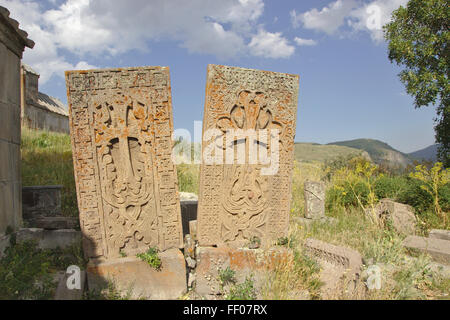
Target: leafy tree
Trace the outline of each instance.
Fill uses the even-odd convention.
[[[450,86],[448,81],[449,75],[450,9],[448,0],[410,0],[406,7],[401,7],[393,12],[392,21],[384,27],[385,37],[389,44],[389,60],[405,67],[399,76],[410,95],[414,97],[416,108],[432,104],[437,106],[437,116],[435,123],[436,142],[440,143],[439,152],[439,159],[444,162],[446,167],[450,166],[450,113],[449,98]]]

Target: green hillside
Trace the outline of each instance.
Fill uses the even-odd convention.
[[[302,162],[312,162],[316,161],[323,162],[333,160],[338,158],[362,155],[369,159],[370,157],[367,152],[353,148],[344,146],[330,145],[322,145],[314,143],[295,143],[295,160]]]
[[[378,140],[370,139],[357,139],[355,140],[344,141],[329,143],[328,145],[344,146],[366,151],[370,156],[373,161],[378,164],[386,164],[390,166],[396,167],[400,166],[403,167],[411,163],[410,158],[405,154],[393,148],[386,143]]]

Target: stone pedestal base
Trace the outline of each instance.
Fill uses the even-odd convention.
[[[90,261],[87,266],[88,286],[89,290],[100,290],[106,288],[109,281],[113,282],[117,290],[123,294],[131,293],[131,299],[139,299],[164,300],[177,299],[183,295],[187,290],[186,270],[184,257],[180,250],[176,249],[171,249],[159,254],[162,264],[160,270],[154,269],[147,263],[136,257],[127,257],[103,261]]]
[[[228,267],[234,271],[236,283],[243,283],[248,275],[253,277],[255,288],[260,289],[264,284],[267,272],[279,263],[287,262],[294,257],[292,251],[284,247],[274,247],[266,250],[260,249],[256,249],[221,247],[198,247],[196,254],[197,260],[195,292],[206,299],[213,299],[221,294],[219,276],[219,270],[224,270]]]

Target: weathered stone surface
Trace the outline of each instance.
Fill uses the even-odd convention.
[[[183,245],[182,229],[176,170],[171,158],[173,125],[169,70],[167,67],[139,67],[133,68],[75,71],[66,72],[66,84],[68,93],[69,115],[80,221],[84,239],[83,245],[87,257],[118,258],[121,252],[131,255],[144,251],[150,246],[156,246],[162,251]]]
[[[33,48],[34,44],[27,36],[26,32],[19,28],[19,23],[9,17],[9,11],[0,5],[0,124],[0,234],[4,234],[8,227],[14,230],[18,230],[22,224],[21,184],[20,165],[20,134],[21,130],[20,119],[20,60],[25,47]]]
[[[258,249],[250,249],[240,248],[236,249],[227,247],[198,247],[196,254],[197,261],[196,274],[196,285],[195,287],[196,293],[206,298],[213,298],[220,294],[219,270],[224,270],[228,267],[235,272],[235,279],[237,283],[243,283],[247,276],[252,276],[257,290],[261,288],[264,283],[266,272],[280,263],[285,263],[293,258],[293,254],[290,249],[283,247],[275,247],[268,250]]]
[[[34,129],[47,130],[53,132],[58,132],[69,133],[69,122],[68,113],[64,104],[58,99],[41,92],[39,92],[39,74],[26,64],[22,63],[21,70],[21,91],[22,95],[21,108],[22,117],[21,121],[23,126]]]
[[[26,186],[22,187],[23,220],[31,219],[35,218],[39,216],[54,216],[61,215],[61,193],[62,185],[57,185],[53,186]]]
[[[389,199],[383,199],[375,206],[375,212],[378,218],[382,219],[386,219],[391,221],[393,226],[396,231],[405,235],[411,235],[415,233],[416,219],[413,208],[407,205],[399,203]],[[370,215],[370,212],[366,213]]]
[[[316,260],[320,263],[322,269],[320,275],[321,280],[324,284],[321,288],[321,297],[324,299],[334,299],[336,291],[345,291],[350,294],[357,289],[356,286],[356,282],[360,276],[362,264],[362,258],[358,251],[346,247],[336,246],[316,239],[308,238],[304,246],[304,253]]]
[[[197,239],[197,220],[193,220],[189,222],[189,233],[190,235],[192,240],[196,241]]]
[[[10,244],[10,235],[0,235],[0,260],[3,257],[5,252],[6,248],[8,248]]]
[[[16,232],[16,242],[22,242],[28,240],[36,241],[39,248],[44,249],[66,248],[66,247],[77,244],[81,239],[81,232],[72,229],[52,230],[46,230],[38,228],[23,228]]]
[[[198,201],[196,200],[182,200],[181,202],[180,200],[182,222],[183,233],[183,237],[184,236],[189,233],[189,228],[190,222],[197,219],[197,215]]]
[[[232,242],[246,242],[256,236],[265,244],[287,235],[289,222],[291,191],[291,180],[298,96],[299,76],[293,75],[208,64],[206,91],[206,99],[203,126],[203,154],[201,166],[198,217],[198,240],[201,246],[220,245]]]
[[[429,238],[439,239],[443,240],[447,240],[450,241],[450,230],[432,229],[429,233]]]
[[[28,228],[40,228],[49,230],[66,229],[74,229],[79,227],[79,222],[77,218],[71,217],[39,217],[41,216],[35,218],[23,221]]]
[[[87,279],[85,270],[80,270],[80,289],[69,289],[67,286],[67,281],[71,274],[63,273],[60,277],[56,290],[54,297],[54,300],[81,300],[83,297],[83,293],[85,289],[86,279]]]
[[[439,239],[433,238],[427,238],[416,236],[408,236],[403,242],[403,246],[408,249],[428,254],[437,262],[446,264],[450,266],[450,241],[446,240]]]
[[[319,260],[325,261],[335,265],[351,271],[352,273],[359,274],[360,270],[362,266],[362,258],[358,251],[345,247],[333,245],[313,238],[308,238],[305,243],[304,247],[307,254]]]
[[[320,219],[325,217],[325,185],[323,182],[311,181],[306,180],[304,184],[305,211],[305,217],[309,219]]]
[[[108,281],[113,282],[119,291],[125,293],[129,291],[133,299],[145,298],[155,300],[179,299],[187,290],[186,272],[185,263],[183,255],[179,249],[170,249],[158,254],[162,262],[160,271],[154,269],[147,263],[135,257],[127,257],[115,259],[110,259],[106,261],[91,259],[87,266],[88,286],[90,290],[99,290],[106,288]]]

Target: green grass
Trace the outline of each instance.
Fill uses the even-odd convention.
[[[23,186],[46,185],[63,185],[61,198],[62,204],[62,215],[67,216],[77,217],[78,213],[75,184],[73,170],[73,165],[70,136],[66,134],[35,130],[26,128],[22,128],[21,149],[21,162],[22,182]]]
[[[158,251],[156,248],[150,247],[146,252],[135,255],[143,261],[147,262],[151,267],[157,270],[161,269],[162,262],[159,256],[158,255]]]
[[[38,248],[35,242],[31,241],[26,241],[22,243],[16,243],[13,237],[11,246],[6,249],[4,257],[0,261],[0,300],[8,299],[19,300],[26,299],[43,300],[52,298],[57,284],[54,281],[53,275],[58,271],[65,271],[68,266],[73,265],[77,265],[84,270],[85,262],[82,254],[81,243],[77,244],[65,249],[43,250]]]

